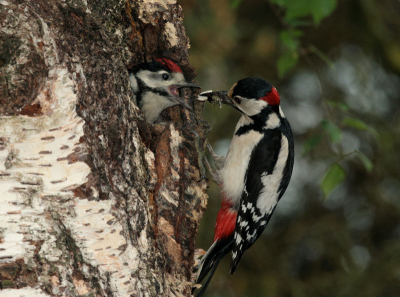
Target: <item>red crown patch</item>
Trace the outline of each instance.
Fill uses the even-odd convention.
[[[182,71],[180,67],[177,64],[166,58],[158,58],[154,60],[162,64],[167,67],[170,71],[178,73],[182,73]]]

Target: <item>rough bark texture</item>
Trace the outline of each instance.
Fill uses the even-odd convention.
[[[177,107],[164,111],[159,124],[148,125],[131,99],[127,73],[127,67],[162,56],[179,62],[189,78],[194,78],[194,72],[188,63],[189,44],[182,22],[182,10],[175,0],[73,0],[69,1],[49,0],[0,0],[0,269],[0,296],[55,296],[190,296],[194,247],[198,223],[206,203],[206,182],[201,160],[207,126],[202,119],[202,105],[193,102],[188,91],[182,95],[194,105],[194,113]]]

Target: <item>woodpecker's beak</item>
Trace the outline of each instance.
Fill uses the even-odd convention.
[[[188,87],[197,88],[201,88],[201,86],[197,84],[184,82],[185,83],[175,84],[174,84],[168,87],[169,94],[170,94],[169,98],[174,102],[177,104],[181,105],[189,110],[192,110],[192,107],[187,104],[179,95],[179,89],[181,88]]]
[[[228,91],[218,91],[214,92],[210,91],[201,92],[198,98],[199,101],[207,101],[211,103],[214,102],[218,103],[221,108],[221,104],[225,104],[230,106],[236,108],[232,100],[228,95]]]

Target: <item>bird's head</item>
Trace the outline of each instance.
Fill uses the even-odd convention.
[[[200,88],[200,85],[193,83],[187,81],[181,69],[177,64],[170,60],[165,58],[160,58],[148,63],[143,63],[129,70],[129,78],[132,91],[134,93],[136,101],[136,105],[143,111],[148,122],[153,122],[157,120],[159,114],[166,108],[179,104],[190,110],[191,108],[179,95],[179,88],[188,87]]]
[[[280,97],[275,87],[274,87],[268,82],[259,78],[246,78],[240,80],[232,86],[229,91],[205,92],[201,93],[199,97],[200,101],[206,101],[212,102],[217,101],[231,106],[250,117],[260,114],[265,109],[269,107],[272,108],[279,108],[280,101]]]

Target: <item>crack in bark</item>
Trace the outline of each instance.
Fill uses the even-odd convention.
[[[78,280],[82,280],[91,284],[90,288],[91,287],[95,287],[97,295],[102,296],[113,296],[109,280],[107,277],[106,287],[103,291],[102,287],[99,281],[101,275],[98,268],[94,267],[85,261],[80,250],[75,241],[70,234],[71,233],[60,219],[52,217],[57,226],[64,232],[60,232],[57,239],[59,248],[63,251],[63,255],[67,258],[66,260],[61,262],[60,265],[64,262],[69,263],[67,254],[64,252],[69,252],[74,260],[72,264],[73,272],[70,276],[71,280],[69,281],[73,284],[72,277]],[[82,273],[81,268],[82,262],[90,269],[91,280]],[[52,294],[52,291],[47,293]]]

